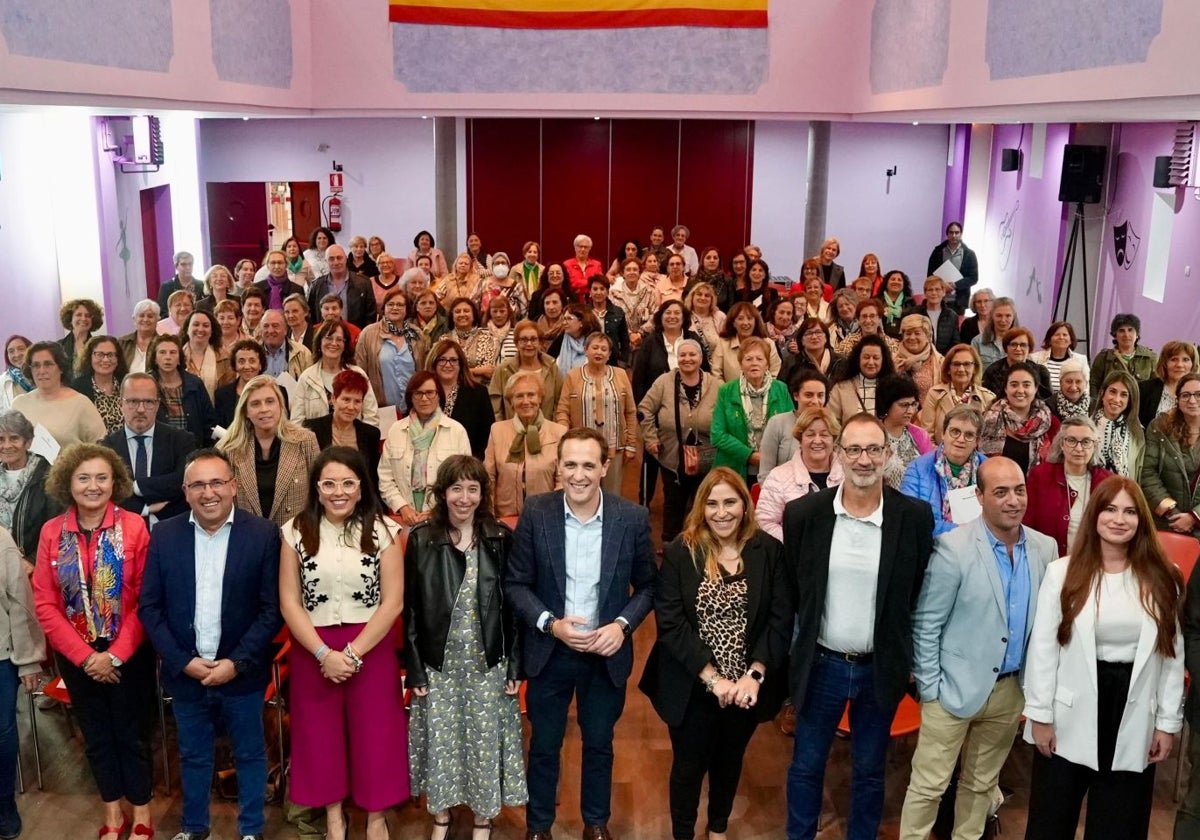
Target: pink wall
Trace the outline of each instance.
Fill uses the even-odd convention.
[[[952,127],[953,134],[951,138],[950,153],[954,157],[948,160],[946,168],[941,230],[945,230],[952,221],[962,223],[966,209],[967,188],[970,157],[970,148],[971,126],[967,124],[959,124]]]
[[[1105,220],[1096,309],[1096,323],[1103,342],[1113,314],[1132,311],[1143,320],[1142,342],[1156,349],[1169,339],[1183,339],[1195,342],[1200,338],[1200,310],[1196,305],[1197,273],[1200,269],[1200,202],[1191,189],[1157,190],[1152,187],[1154,156],[1169,154],[1174,140],[1175,123],[1122,125],[1114,154],[1115,166],[1111,206]],[[1118,265],[1113,245],[1113,227],[1127,222],[1139,239],[1136,251],[1126,258],[1125,265]],[[1154,202],[1162,201],[1170,230],[1154,231],[1151,225]],[[1155,248],[1166,248],[1165,271],[1159,274],[1152,265]],[[1164,289],[1161,302],[1146,296],[1147,288],[1162,282]]]
[[[1054,124],[1044,127],[1045,139],[1039,175],[1034,153],[1034,132],[1042,130],[1030,125],[998,125],[994,127],[991,155],[985,232],[981,243],[977,234],[971,244],[978,252],[980,263],[980,285],[992,288],[996,295],[1013,297],[1022,325],[1032,330],[1039,344],[1045,330],[1050,323],[1064,230],[1064,206],[1058,199],[1063,147],[1070,137],[1070,125]],[[999,169],[1002,148],[1020,148],[1022,152],[1021,168],[1016,171],[1004,172]]]

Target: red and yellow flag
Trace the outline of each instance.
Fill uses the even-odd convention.
[[[446,25],[522,29],[600,29],[677,26],[740,28],[766,28],[768,0],[389,0],[389,20],[394,23]]]

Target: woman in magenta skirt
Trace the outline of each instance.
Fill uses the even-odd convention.
[[[359,451],[334,446],[322,452],[312,466],[306,510],[284,525],[280,573],[280,609],[295,641],[291,661],[292,801],[302,806],[326,808],[328,839],[343,840],[349,835],[343,803],[347,797],[367,812],[367,840],[387,840],[386,809],[409,799],[406,720],[395,652],[394,628],[403,603],[403,557],[396,526],[381,515],[365,461]]]

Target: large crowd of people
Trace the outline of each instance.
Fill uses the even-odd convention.
[[[574,701],[582,743],[580,802],[584,840],[609,840],[614,734],[634,665],[631,635],[654,612],[658,636],[638,682],[670,732],[669,811],[673,838],[692,840],[707,778],[707,837],[725,840],[747,745],[758,724],[773,719],[795,739],[786,780],[786,837],[813,840],[831,742],[848,708],[853,765],[848,839],[875,838],[881,821],[890,726],[901,701],[920,703],[921,729],[899,827],[904,840],[927,838],[948,787],[956,792],[954,837],[979,837],[994,813],[998,780],[1022,718],[1034,750],[1027,838],[1074,838],[1085,795],[1087,838],[1146,838],[1156,765],[1177,750],[1184,720],[1185,662],[1200,665],[1200,595],[1166,556],[1158,531],[1200,539],[1200,358],[1190,341],[1143,347],[1135,314],[1112,320],[1113,346],[1087,359],[1069,322],[1052,323],[1039,345],[1010,300],[979,286],[979,264],[952,222],[919,280],[869,254],[848,274],[832,237],[801,267],[796,285],[775,283],[760,248],[695,250],[684,224],[624,243],[609,264],[582,233],[560,263],[529,241],[511,258],[470,234],[461,253],[440,251],[428,230],[393,255],[379,236],[351,236],[347,251],[330,228],[198,279],[192,254],[177,254],[174,278],[133,308],[126,333],[91,299],[64,303],[61,339],[7,338],[0,389],[0,839],[17,836],[15,708],[18,684],[33,692],[48,669],[65,681],[103,807],[98,840],[152,837],[150,730],[157,668],[177,723],[184,798],[176,840],[207,839],[216,732],[229,736],[238,778],[238,833],[262,838],[268,771],[261,702],[281,632],[291,639],[289,800],[341,840],[349,835],[348,801],[367,813],[366,837],[385,840],[389,807],[423,797],[433,840],[448,837],[456,808],[470,809],[472,840],[487,840],[501,808],[525,805],[527,840],[551,840],[569,705]],[[1176,838],[1200,837],[1200,737],[1192,733],[1193,778],[1178,814]],[[661,540],[654,540],[649,507],[662,483]],[[518,696],[523,686],[531,734],[525,754]]]

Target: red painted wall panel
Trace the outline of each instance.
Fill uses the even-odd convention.
[[[514,264],[522,259],[521,248],[525,241],[538,238],[541,222],[539,170],[540,151],[539,120],[487,119],[467,120],[467,231],[461,231],[463,243],[470,232],[479,232],[487,252],[505,251]]]
[[[676,120],[614,120],[613,127],[612,243],[607,255],[609,262],[616,257],[622,242],[628,238],[636,239],[644,247],[648,245],[651,228],[663,225],[667,231],[676,223],[676,212],[679,135],[680,122]]]
[[[564,119],[543,121],[542,193],[543,201],[542,243],[544,263],[560,262],[573,256],[573,239],[582,232],[593,238],[593,255],[603,262],[607,253],[610,124],[607,120]]]
[[[710,245],[717,247],[726,263],[733,252],[750,242],[750,185],[752,181],[753,123],[748,121],[689,121],[684,124],[681,143],[680,166],[680,221],[688,226],[691,233],[689,242],[698,252]]]

